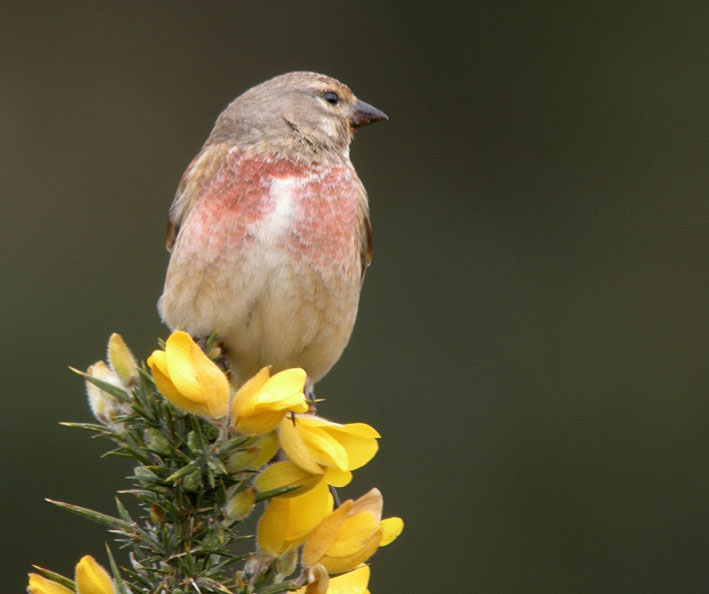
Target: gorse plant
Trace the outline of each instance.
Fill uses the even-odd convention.
[[[292,590],[304,594],[366,594],[369,577],[368,558],[380,547],[393,542],[404,526],[399,518],[382,519],[382,495],[377,489],[337,505],[332,489],[350,483],[353,471],[367,463],[377,453],[379,433],[364,423],[339,424],[316,416],[304,394],[306,375],[302,369],[288,369],[272,375],[266,367],[235,391],[222,367],[222,355],[213,338],[202,348],[185,332],[175,332],[141,367],[118,333],[109,339],[107,362],[96,362],[84,374],[89,402],[97,423],[63,423],[109,439],[116,445],[109,453],[130,458],[136,462],[129,488],[119,493],[135,498],[140,512],[132,515],[117,496],[115,517],[71,504],[51,501],[56,505],[107,526],[118,547],[129,549],[129,566],[119,568],[107,546],[109,573],[88,554],[78,562],[73,580],[40,567],[28,577],[30,594],[128,594],[132,593],[273,594]],[[255,539],[244,531],[244,519],[259,512],[255,540],[244,554],[245,543]]]

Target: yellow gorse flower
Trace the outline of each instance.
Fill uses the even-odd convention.
[[[74,592],[68,588],[47,578],[35,573],[30,573],[27,589],[28,594],[74,594]]]
[[[295,497],[277,497],[270,501],[259,521],[257,531],[257,539],[260,550],[268,555],[277,557],[282,555],[294,547],[299,545],[305,538],[333,509],[333,499],[325,482],[321,481],[318,485],[302,495]]]
[[[302,556],[303,564],[309,568],[321,563],[329,573],[340,573],[348,571],[365,562],[376,550],[379,546],[385,546],[394,540],[403,530],[403,521],[399,518],[389,518],[381,521],[383,502],[381,493],[375,488],[356,500],[348,500],[325,518],[306,538]]]
[[[152,371],[157,388],[166,398],[181,409],[204,417],[212,421],[218,421],[227,415],[229,407],[229,383],[224,373],[203,352],[187,333],[178,330],[168,337],[165,350],[155,350],[147,361]]]
[[[361,467],[372,459],[378,450],[377,439],[381,436],[375,429],[363,423],[338,424],[316,416],[306,414],[284,419],[279,425],[279,436],[282,449],[291,461],[308,472],[323,475],[328,484],[338,487],[346,486],[352,479],[351,471]]]
[[[306,378],[306,372],[299,368],[286,369],[271,376],[269,368],[265,367],[243,385],[235,394],[231,407],[231,427],[243,434],[261,434],[273,430],[281,421],[288,412],[301,413],[306,412],[308,408],[304,394],[304,389]]]
[[[75,573],[75,581],[78,594],[113,594],[115,593],[112,581],[110,576],[104,568],[90,555],[85,555],[76,566]]]

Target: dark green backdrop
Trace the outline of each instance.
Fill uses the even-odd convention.
[[[320,386],[328,415],[341,421],[368,421],[383,433],[380,454],[358,474],[347,495],[357,495],[377,484],[385,494],[385,512],[405,517],[407,528],[399,541],[373,558],[372,592],[608,593],[705,592],[709,586],[707,318],[708,52],[706,3],[547,3],[538,4],[369,2],[278,2],[4,3],[0,10],[0,243],[2,258],[2,400],[2,591],[21,592],[32,562],[66,573],[86,551],[103,560],[104,530],[43,503],[48,496],[112,512],[114,491],[127,485],[120,459],[98,460],[106,445],[57,424],[61,420],[89,421],[82,384],[65,366],[85,367],[102,357],[109,333],[119,330],[142,358],[165,333],[155,310],[167,259],[162,240],[166,213],[180,176],[225,104],[249,86],[284,71],[311,68],[340,78],[392,118],[358,134],[351,154],[371,197],[375,247],[355,334],[345,356]]]

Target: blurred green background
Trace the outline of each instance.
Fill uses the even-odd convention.
[[[226,103],[255,83],[289,70],[312,69],[342,79],[361,97],[387,112],[391,120],[359,132],[351,156],[370,193],[375,247],[355,333],[344,357],[320,385],[322,413],[340,421],[368,421],[383,433],[380,453],[344,494],[356,497],[376,484],[385,495],[385,514],[403,516],[408,526],[399,541],[373,558],[372,594],[404,592],[576,593],[709,592],[709,421],[706,288],[709,142],[707,9],[705,3],[532,3],[290,2],[265,2],[4,3],[0,9],[0,241],[2,265],[2,535],[3,591],[22,592],[31,562],[68,574],[80,556],[91,552],[104,563],[105,530],[42,502],[45,496],[113,512],[113,492],[126,486],[124,461],[98,458],[108,445],[56,423],[91,420],[80,379],[66,370],[102,359],[108,334],[118,330],[142,359],[167,332],[155,313],[168,257],[163,243],[166,214],[179,179]]]

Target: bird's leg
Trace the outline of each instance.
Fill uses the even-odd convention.
[[[308,401],[308,413],[312,414],[316,414],[316,402],[317,402],[314,391],[314,383],[307,377],[305,389],[305,394]]]
[[[341,506],[341,501],[338,493],[336,488],[331,485],[330,484],[329,489],[330,491],[334,501],[334,507],[335,509]]]

